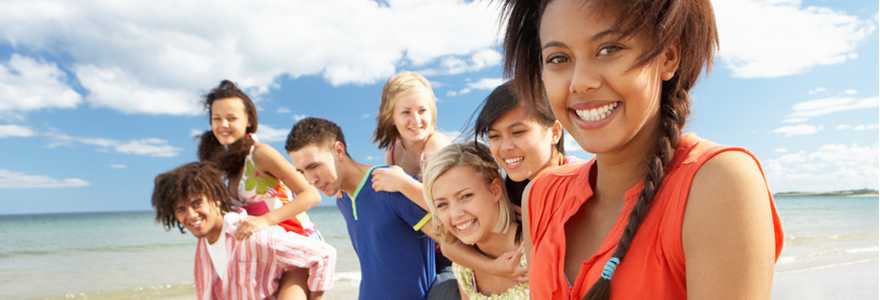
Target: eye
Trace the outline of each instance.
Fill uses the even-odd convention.
[[[569,57],[563,54],[551,54],[546,58],[545,63],[546,64],[561,64],[569,62]]]
[[[597,56],[607,56],[615,53],[623,49],[621,46],[612,44],[613,45],[608,45],[602,46],[599,50],[597,54]]]
[[[439,209],[443,209],[447,207],[448,206],[446,202],[438,202],[440,203],[435,203],[436,208],[439,210]]]
[[[465,193],[467,194],[463,194],[461,197],[462,200],[466,200],[472,198],[473,194],[474,193]]]
[[[418,114],[423,114],[428,110],[423,108],[418,111],[420,113]]]
[[[512,132],[514,136],[519,136],[526,133],[528,131],[524,130],[518,130],[520,131],[516,131]]]
[[[488,140],[497,140],[499,137],[499,135],[495,134],[491,134],[487,136]]]

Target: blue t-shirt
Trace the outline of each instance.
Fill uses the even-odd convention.
[[[398,299],[402,300],[425,299],[436,275],[435,266],[435,243],[431,238],[414,228],[427,213],[399,192],[378,192],[372,189],[372,171],[377,167],[373,167],[366,174],[353,195],[345,194],[335,202],[346,222],[352,244],[359,258],[362,276],[359,290],[359,299]]]

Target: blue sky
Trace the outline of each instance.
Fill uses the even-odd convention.
[[[246,4],[161,1],[148,3],[41,1],[10,1],[0,13],[0,157],[0,214],[81,211],[147,210],[154,175],[196,158],[193,133],[209,129],[207,117],[198,104],[199,96],[226,77],[240,83],[258,101],[261,138],[283,152],[283,140],[293,123],[304,116],[318,116],[337,121],[346,132],[353,157],[364,162],[380,163],[382,155],[371,142],[382,82],[394,73],[404,70],[422,71],[433,82],[438,99],[440,130],[457,135],[489,90],[502,81],[497,8],[485,2],[445,1],[325,1],[251,1]],[[712,72],[697,84],[688,130],[721,143],[748,147],[761,158],[773,191],[878,188],[878,12],[877,1],[740,1],[714,1],[721,39],[721,50]],[[566,148],[575,156],[590,157],[572,143]]]

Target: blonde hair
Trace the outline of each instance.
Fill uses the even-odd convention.
[[[459,144],[451,144],[443,148],[426,162],[422,169],[424,173],[423,184],[423,195],[432,214],[436,214],[436,208],[432,191],[434,182],[441,176],[451,169],[458,166],[467,166],[478,172],[490,184],[495,180],[501,180],[500,168],[491,155],[488,148],[481,143],[473,142]],[[499,201],[499,212],[498,221],[493,229],[494,233],[505,233],[514,221],[514,211],[503,184],[500,185],[504,197]],[[443,227],[438,218],[432,218],[432,223],[441,238],[448,240],[453,240],[447,229]]]
[[[431,126],[436,127],[437,112],[436,99],[430,82],[424,77],[418,73],[406,71],[397,74],[391,77],[385,84],[383,88],[378,116],[377,117],[377,125],[375,130],[373,139],[375,143],[378,143],[380,149],[385,149],[392,145],[400,136],[394,124],[393,117],[393,111],[395,106],[401,95],[416,89],[424,89],[430,96],[429,106],[432,116]]]

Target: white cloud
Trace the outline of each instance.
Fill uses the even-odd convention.
[[[793,111],[786,116],[786,120],[796,119],[797,120],[804,120],[814,117],[826,115],[838,112],[862,109],[876,108],[880,104],[880,100],[877,96],[861,98],[847,97],[836,97],[830,97],[811,100],[806,101],[795,104],[792,108]]]
[[[258,126],[257,133],[256,133],[258,140],[265,143],[282,141],[286,140],[289,130],[279,129],[271,127],[263,124]]]
[[[491,90],[499,86],[505,82],[502,78],[484,78],[477,81],[468,83],[465,88],[457,91],[451,91],[447,92],[447,96],[459,96],[470,93],[474,90]]]
[[[12,0],[6,2],[0,16],[0,39],[18,49],[52,52],[70,58],[70,68],[87,93],[86,100],[94,105],[116,109],[129,113],[193,115],[201,112],[197,98],[223,78],[230,78],[258,96],[277,85],[279,76],[298,77],[308,75],[320,75],[333,85],[373,83],[394,74],[399,66],[418,68],[446,57],[469,55],[479,64],[489,65],[496,59],[485,50],[498,46],[498,6],[483,1],[435,0],[403,1],[392,0],[381,6],[377,1],[328,0],[324,1],[282,1],[262,0],[246,2],[121,2],[105,1],[85,2]],[[210,16],[209,20],[192,16]]]
[[[285,114],[293,112],[288,108],[286,107],[280,107],[275,111],[278,113]]]
[[[736,77],[752,78],[757,77],[776,77],[803,73],[817,66],[841,63],[857,57],[857,46],[876,29],[873,20],[863,19],[824,7],[812,6],[803,6],[800,0],[779,1],[767,0],[713,0],[714,11],[717,17],[719,35],[721,40],[720,58]]]
[[[365,160],[370,162],[374,161],[375,157],[371,155],[367,155],[369,156],[366,156]]]
[[[27,127],[20,126],[16,125],[0,125],[0,138],[17,137],[30,137],[35,134],[33,130]]]
[[[799,125],[783,126],[772,131],[778,134],[782,134],[786,137],[796,136],[801,135],[811,135],[815,134],[823,129],[822,125],[818,127],[812,125],[806,124],[797,124]]]
[[[766,161],[764,165],[768,179],[774,191],[823,191],[865,188],[877,188],[878,180],[878,150],[877,145],[870,146],[833,144],[825,144],[814,150],[783,153],[775,158]]]
[[[370,113],[365,113],[361,115],[361,119],[368,119],[373,115]]]
[[[879,128],[877,123],[873,123],[875,124],[865,124],[853,125],[845,124],[837,125],[835,128],[838,130],[846,130],[859,131],[872,130],[876,130]]]
[[[483,49],[477,51],[468,57],[463,58],[458,56],[447,57],[441,60],[440,65],[440,69],[434,68],[417,71],[425,76],[442,75],[452,75],[477,71],[497,65],[501,62],[502,56],[499,52],[493,49]]]
[[[787,124],[791,124],[802,123],[807,121],[810,119],[804,118],[787,118],[783,120],[782,123]]]
[[[126,154],[160,157],[176,157],[180,149],[167,144],[165,140],[153,138],[146,139],[134,140],[121,143],[114,141],[110,141],[113,143],[108,145],[114,148],[118,152]]]
[[[32,175],[4,169],[0,169],[0,188],[76,188],[90,186],[89,182],[79,178],[71,178],[57,179],[42,175]]]
[[[848,89],[844,91],[844,94],[849,95],[855,95],[859,92],[857,90],[853,89]]]
[[[193,138],[197,138],[199,137],[209,129],[191,129],[190,133],[190,137]]]
[[[775,152],[778,153],[787,153],[788,151],[788,149],[784,148],[779,148],[775,149]]]
[[[309,116],[302,114],[295,114],[293,117],[296,122],[297,120],[297,122]]]
[[[823,87],[819,87],[812,89],[808,91],[809,96],[810,95],[814,95],[823,93],[827,91],[827,89]]]
[[[0,112],[29,111],[47,108],[75,108],[81,101],[81,96],[65,83],[67,77],[55,64],[43,62],[14,53],[6,63],[0,63]]]
[[[124,154],[145,156],[158,157],[172,157],[177,156],[181,149],[170,145],[165,140],[156,138],[150,138],[121,141],[105,138],[83,137],[73,136],[54,131],[43,134],[52,141],[49,145],[50,148],[69,145],[75,143],[96,146],[98,151],[113,151]]]
[[[111,164],[110,167],[114,169],[123,169],[127,168],[127,165],[123,164]]]

